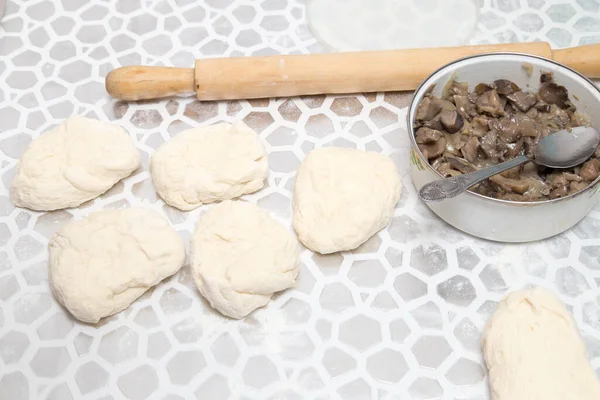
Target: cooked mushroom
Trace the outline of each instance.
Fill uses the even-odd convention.
[[[504,115],[504,107],[498,94],[495,90],[490,90],[478,96],[476,103],[477,109],[479,112],[486,113],[496,117]]]
[[[444,129],[440,121],[440,116],[438,113],[433,119],[419,122],[420,127],[425,127],[440,131]]]
[[[468,83],[459,82],[452,79],[444,86],[442,93],[442,99],[451,99],[454,95],[468,96]]]
[[[451,177],[461,175],[463,174],[461,172],[454,169],[452,167],[449,163],[446,162],[441,164],[437,170],[445,177]]]
[[[464,124],[464,120],[456,110],[452,111],[442,111],[439,115],[441,123],[445,130],[451,133],[456,133],[462,128]]]
[[[426,127],[422,127],[417,130],[415,138],[418,144],[426,144],[435,142],[440,139],[444,135],[440,131],[432,129]]]
[[[565,186],[561,186],[557,188],[552,190],[549,195],[549,198],[552,199],[560,198],[565,196],[568,195],[568,189],[566,184]]]
[[[563,172],[562,176],[568,181],[571,182],[580,182],[584,179],[583,178],[576,174],[569,172]]]
[[[523,144],[524,154],[529,157],[532,158],[534,155],[535,148],[537,143],[536,142],[534,138],[530,137],[523,137]]]
[[[443,136],[433,143],[419,144],[417,145],[423,154],[427,159],[431,159],[440,156],[445,151],[446,147],[446,140]]]
[[[494,87],[490,85],[484,83],[480,83],[476,85],[474,92],[478,95],[480,95],[488,91],[494,90]]]
[[[535,109],[543,113],[547,113],[550,112],[550,105],[545,102],[541,100],[539,100],[535,105]]]
[[[545,102],[549,104],[555,104],[562,109],[570,108],[571,104],[568,97],[568,92],[566,88],[551,81],[546,81],[541,85],[538,93],[541,99]]]
[[[477,137],[471,137],[461,149],[461,153],[462,153],[465,159],[472,163],[476,161],[477,157],[477,153],[480,146],[480,143]]]
[[[529,183],[523,180],[518,180],[514,179],[506,178],[500,175],[495,175],[490,178],[490,180],[502,187],[506,191],[520,194],[524,194],[529,188]]]
[[[494,86],[499,94],[505,95],[509,95],[515,92],[520,91],[520,89],[516,84],[511,81],[504,79],[501,79],[494,81]]]
[[[514,92],[506,95],[507,99],[522,112],[526,112],[534,106],[537,102],[536,96],[532,94],[519,91]]]
[[[477,110],[474,104],[470,100],[468,96],[456,95],[453,98],[455,104],[458,112],[464,119],[469,120],[473,117],[478,115]]]
[[[499,134],[505,141],[509,143],[513,143],[517,141],[521,137],[521,133],[520,126],[516,123],[506,118],[500,119],[493,119],[489,121],[489,125],[490,129],[496,130]]]
[[[554,78],[554,74],[551,72],[542,72],[540,76],[540,83],[544,83],[553,81]]]
[[[507,155],[509,159],[511,159],[522,153],[524,148],[524,138],[520,138],[514,145],[515,146],[511,147]]]
[[[494,131],[490,131],[481,141],[481,148],[486,156],[490,159],[497,160],[498,156],[497,143],[497,133]]]
[[[444,104],[442,100],[436,97],[427,96],[418,104],[416,115],[416,119],[421,121],[433,119],[442,109]]]
[[[589,184],[588,182],[581,182],[571,181],[569,187],[569,192],[570,194],[578,192],[586,188]]]
[[[516,122],[519,128],[520,134],[523,136],[527,136],[535,138],[539,135],[539,133],[535,122],[525,114],[521,114],[516,117]]]
[[[470,173],[476,171],[477,169],[474,165],[470,163],[466,160],[456,157],[446,157],[448,162],[452,167],[453,168],[459,171],[464,174]]]
[[[452,111],[456,110],[456,105],[450,101],[448,100],[443,100],[443,106],[442,111]]]
[[[501,175],[507,178],[514,179],[519,179],[521,175],[522,166],[518,166],[502,172]]]
[[[471,124],[473,128],[472,132],[477,136],[481,137],[485,133],[489,131],[489,124],[490,118],[486,116],[482,115],[480,116],[474,117],[471,122]]]
[[[463,135],[460,133],[451,134],[445,133],[444,136],[446,139],[446,152],[450,153],[453,157],[459,154],[459,150],[463,147],[465,143],[462,139]]]
[[[586,181],[591,182],[597,179],[600,174],[600,160],[596,159],[597,158],[593,158],[588,161],[584,163],[579,172],[579,176]]]

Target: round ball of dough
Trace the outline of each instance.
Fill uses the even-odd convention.
[[[155,189],[167,204],[182,210],[191,210],[203,204],[239,197],[244,194],[255,192],[263,187],[268,170],[268,164],[264,147],[260,142],[257,134],[243,123],[239,122],[233,125],[225,123],[191,129],[181,133],[161,146],[152,157],[150,167]]]
[[[153,211],[140,208],[110,210],[93,213],[84,219],[73,222],[60,229],[49,242],[49,278],[51,287],[58,301],[69,310],[74,317],[85,322],[96,323],[102,318],[119,312],[126,308],[148,289],[179,270],[185,261],[185,247],[182,239],[163,217]]]
[[[313,150],[307,155],[298,169],[293,196],[294,226],[300,241],[311,250],[324,254],[355,249],[388,224],[392,218],[395,206],[400,196],[401,182],[394,163],[390,158],[374,152],[365,152],[357,149],[328,147]]]
[[[253,204],[239,201],[226,201],[211,208],[201,219],[191,240],[191,268],[195,282],[200,292],[208,301],[212,307],[229,317],[239,319],[268,303],[273,293],[281,291],[294,285],[299,266],[299,253],[298,244],[292,233],[262,210]]]
[[[75,207],[104,193],[120,180],[130,175],[140,164],[140,156],[133,142],[127,133],[119,126],[74,115],[52,130],[44,133],[30,143],[20,160],[10,191],[11,201],[17,206],[36,210],[47,211]]]

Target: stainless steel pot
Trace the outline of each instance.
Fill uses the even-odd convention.
[[[493,199],[471,192],[467,192],[456,197],[439,203],[429,203],[428,206],[441,218],[455,227],[467,233],[490,240],[506,242],[528,242],[547,238],[563,232],[578,223],[595,205],[599,197],[600,177],[584,190],[560,199],[536,202],[518,202]],[[593,126],[600,128],[600,90],[594,83],[575,71],[561,64],[539,57],[513,53],[498,53],[470,57],[456,61],[441,68],[424,81],[416,91],[408,112],[408,126],[411,142],[411,175],[417,190],[427,183],[441,178],[440,174],[430,166],[417,146],[413,127],[417,106],[427,91],[434,85],[433,94],[440,97],[444,85],[451,79],[469,83],[469,87],[473,88],[477,83],[484,82],[488,83],[501,78],[511,80],[522,88],[535,91],[539,88],[539,80],[541,72],[553,72],[557,83],[566,87],[573,102],[579,111],[588,115]]]

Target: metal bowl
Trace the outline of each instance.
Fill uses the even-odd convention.
[[[415,140],[414,122],[417,107],[428,90],[433,86],[433,94],[439,97],[447,81],[453,79],[468,83],[470,88],[481,82],[490,83],[497,79],[509,79],[524,89],[535,91],[539,88],[539,80],[541,72],[553,72],[555,81],[568,89],[570,98],[579,111],[589,116],[593,126],[600,127],[600,89],[591,81],[577,72],[561,64],[540,57],[514,53],[493,53],[460,59],[441,68],[428,77],[416,91],[408,112],[408,127],[411,143],[410,157],[412,179],[418,191],[426,184],[443,177],[427,161],[419,149]],[[475,236],[494,241],[509,242],[526,242],[544,239],[558,234],[577,224],[595,205],[599,197],[600,181],[599,177],[586,189],[563,198],[536,202],[519,202],[494,199],[476,193],[466,192],[454,198],[437,203],[427,203],[431,210],[444,220],[458,229]],[[526,68],[531,65],[533,73]]]

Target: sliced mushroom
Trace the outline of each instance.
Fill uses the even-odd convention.
[[[550,112],[550,105],[543,101],[544,100],[539,100],[535,105],[535,109],[541,112],[546,113]]]
[[[474,131],[478,132],[485,133],[489,131],[489,124],[490,118],[486,116],[482,115],[483,116],[478,116],[473,118],[471,122],[472,125],[474,129]],[[476,135],[479,136],[483,136],[481,135]]]
[[[501,173],[501,175],[507,178],[514,179],[518,179],[522,176],[521,175],[522,166],[517,166],[505,171]]]
[[[586,188],[590,184],[587,182],[581,182],[571,181],[569,187],[569,193],[575,193],[580,191]]]
[[[534,106],[537,102],[536,96],[530,93],[526,93],[521,91],[517,91],[506,95],[507,99],[522,112],[526,112]]]
[[[506,191],[520,194],[524,194],[529,188],[529,182],[522,180],[518,180],[514,179],[506,178],[500,175],[495,175],[490,178],[491,181],[497,184],[501,187]]]
[[[588,161],[584,163],[579,172],[579,176],[586,181],[591,182],[597,179],[600,174],[600,160],[596,159],[597,158],[593,158]]]
[[[524,148],[524,138],[520,138],[509,151],[507,155],[511,159],[522,153]]]
[[[571,120],[568,112],[563,109],[559,108],[558,106],[554,104],[550,106],[550,112],[546,115],[544,115],[544,118],[547,122],[549,127],[554,131],[567,128],[570,124]]]
[[[443,89],[442,94],[442,99],[452,99],[452,97],[456,95],[467,96],[468,92],[468,83],[460,82],[454,80],[450,80]]]
[[[442,111],[452,111],[456,110],[456,108],[455,104],[448,100],[443,100],[443,106]]]
[[[459,133],[451,134],[445,133],[444,136],[446,139],[446,151],[453,156],[457,156],[459,154],[459,150],[463,147],[465,143],[462,139],[463,134]]]
[[[425,158],[430,159],[440,156],[446,149],[446,138],[442,137],[435,142],[431,143],[422,144],[418,144],[418,146]]]
[[[446,162],[441,164],[437,170],[445,177],[451,177],[461,175],[463,174],[460,171],[453,169],[450,163]]]
[[[562,109],[568,108],[572,105],[568,97],[568,92],[566,88],[551,81],[547,81],[541,85],[538,92],[541,99],[545,102],[549,104],[555,104]]]
[[[524,154],[530,158],[534,156],[534,152],[536,144],[535,139],[531,137],[524,137],[523,140],[523,144]]]
[[[462,153],[465,159],[472,163],[475,163],[477,158],[477,154],[480,144],[478,137],[471,137],[461,149],[461,153]]]
[[[568,186],[568,182],[566,178],[562,174],[552,173],[547,176],[547,181],[551,186],[554,189],[559,188],[562,186]]]
[[[500,119],[493,119],[489,121],[489,125],[490,129],[496,130],[503,139],[508,143],[513,143],[517,141],[521,136],[521,132],[520,128],[518,124],[506,118]]]
[[[447,157],[447,160],[450,165],[455,169],[459,171],[464,174],[470,173],[476,171],[477,169],[474,165],[466,160],[456,157]]]
[[[525,194],[528,198],[532,200],[536,200],[548,195],[551,190],[549,186],[545,184],[539,176],[534,177],[528,177],[521,180],[526,181],[529,187]]]
[[[438,157],[431,162],[431,165],[434,169],[439,170],[440,166],[444,163],[445,163],[445,159],[442,157]]]
[[[494,90],[494,87],[490,85],[484,83],[480,83],[476,85],[474,92],[478,95],[480,95],[488,91]]]
[[[415,135],[415,139],[418,144],[426,144],[435,142],[439,140],[443,135],[443,133],[437,130],[425,127],[420,127],[417,131]]]
[[[430,120],[422,121],[417,122],[417,125],[421,127],[426,127],[431,129],[438,130],[440,131],[444,129],[440,121],[440,116],[439,114],[434,117],[434,118]]]
[[[498,94],[495,90],[491,90],[484,93],[477,98],[476,104],[478,112],[484,112],[496,117],[504,115],[504,106]]]
[[[499,94],[505,95],[509,95],[520,90],[519,86],[518,86],[513,82],[509,80],[504,79],[501,79],[494,81],[494,86]]]
[[[524,114],[520,114],[522,115],[517,117],[517,123],[521,135],[536,138],[539,134],[539,133],[535,122]]]
[[[540,76],[540,83],[544,83],[553,81],[554,78],[554,74],[551,72],[542,72]]]
[[[481,141],[481,148],[486,156],[493,160],[498,160],[497,141],[497,133],[494,131],[488,133]]]
[[[560,186],[552,190],[549,195],[550,199],[554,199],[563,197],[567,195],[568,195],[569,190],[566,184],[565,186]]]
[[[420,102],[417,108],[416,117],[417,121],[418,120],[424,121],[433,119],[442,109],[444,105],[443,101],[436,97],[431,96],[427,96]]]
[[[464,120],[456,110],[452,111],[442,111],[439,115],[441,123],[445,130],[451,133],[456,133],[462,128],[464,124]]]
[[[468,96],[456,95],[453,98],[455,104],[458,112],[465,120],[469,120],[473,117],[477,116],[477,110],[474,104],[470,101]]]
[[[584,179],[583,178],[576,174],[568,172],[564,172],[562,175],[567,181],[572,182],[580,182]]]

